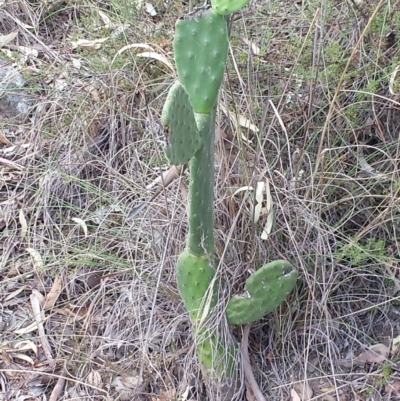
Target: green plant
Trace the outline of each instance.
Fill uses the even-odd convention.
[[[189,163],[190,174],[188,219],[189,227],[186,248],[178,258],[176,270],[177,284],[183,301],[192,322],[193,334],[198,356],[206,383],[211,383],[215,391],[214,383],[218,380],[219,399],[231,400],[235,390],[235,380],[234,361],[236,354],[236,347],[227,345],[215,324],[210,324],[209,319],[218,300],[216,273],[213,264],[214,239],[213,224],[214,144],[216,103],[225,68],[228,50],[228,32],[231,24],[228,14],[245,5],[248,1],[214,0],[211,9],[202,8],[177,21],[173,45],[176,65],[179,79],[171,88],[162,112],[162,121],[170,135],[170,145],[166,151],[167,156],[172,164]],[[229,302],[226,309],[226,316],[229,324],[246,324],[259,319],[279,305],[295,285],[297,273],[287,261],[275,261],[264,266],[247,279],[246,284],[248,293],[244,296],[235,296]]]

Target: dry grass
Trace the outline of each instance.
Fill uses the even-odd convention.
[[[174,20],[186,10],[178,2],[152,3],[160,14],[153,19],[133,2],[77,0],[64,2],[12,1],[0,7],[0,35],[19,29],[17,38],[6,54],[22,70],[38,103],[31,116],[21,123],[1,121],[1,129],[9,143],[0,144],[0,157],[15,163],[0,164],[0,400],[48,399],[59,382],[59,400],[132,400],[202,399],[202,386],[188,321],[177,292],[174,275],[175,260],[185,245],[187,173],[171,183],[133,219],[126,219],[130,211],[156,194],[159,184],[149,187],[169,166],[163,152],[165,144],[159,115],[174,74],[164,63],[137,56],[144,49],[133,47],[115,56],[123,46],[136,43],[148,44],[173,63],[171,48]],[[364,1],[360,4],[325,0],[321,3],[257,2],[238,15],[232,31],[232,51],[220,104],[251,121],[260,132],[235,126],[233,119],[219,112],[216,152],[216,222],[217,254],[222,257],[218,274],[234,286],[223,291],[240,291],[249,271],[272,259],[286,258],[300,269],[300,279],[295,291],[277,311],[252,326],[249,347],[255,375],[264,393],[272,400],[296,399],[291,390],[295,389],[302,399],[327,400],[393,400],[400,396],[398,352],[392,351],[383,362],[363,352],[379,342],[389,345],[399,333],[399,282],[400,176],[399,172],[400,92],[390,93],[388,84],[400,58],[398,37],[399,3]],[[237,189],[268,179],[275,208],[275,223],[268,241],[261,240],[262,223],[253,225],[248,203],[252,193],[233,195]],[[44,311],[43,336],[37,330],[32,305],[46,295],[49,307]],[[80,39],[94,40],[109,37],[98,49],[72,45]],[[240,342],[241,328],[233,329]],[[23,49],[35,51],[25,58]]]

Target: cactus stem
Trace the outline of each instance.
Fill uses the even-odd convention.
[[[187,248],[190,253],[196,256],[210,255],[214,248],[213,219],[213,196],[214,174],[214,143],[215,121],[215,108],[213,108],[210,114],[195,114],[196,122],[200,135],[203,139],[203,146],[199,149],[191,160],[189,168],[191,177],[189,188],[189,232],[187,240]]]

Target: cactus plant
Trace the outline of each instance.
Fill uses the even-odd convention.
[[[213,264],[214,239],[213,224],[214,146],[216,102],[223,77],[227,57],[229,20],[225,15],[233,12],[245,5],[248,0],[212,0],[213,9],[204,10],[177,21],[173,45],[176,65],[179,79],[170,89],[162,114],[162,121],[171,133],[170,146],[165,152],[171,163],[178,164],[189,162],[190,177],[188,215],[189,230],[185,249],[178,258],[176,269],[177,286],[192,323],[192,334],[205,381],[213,386],[218,381],[221,390],[217,400],[232,400],[236,387],[234,364],[236,349],[234,345],[228,345],[216,326],[208,322],[218,300],[216,273]],[[295,285],[297,274],[287,261],[275,261],[264,266],[246,280],[248,296],[244,298],[239,296],[233,296],[226,307],[226,317],[229,324],[246,324],[261,318],[280,304]]]

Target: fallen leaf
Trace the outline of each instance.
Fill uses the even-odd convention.
[[[12,32],[6,35],[0,35],[0,48],[9,43],[16,37],[19,31],[18,30],[13,32]]]
[[[0,130],[0,143],[2,143],[6,145],[12,145],[12,144],[7,138],[2,130]]]
[[[159,61],[166,65],[171,71],[175,73],[175,70],[171,62],[163,55],[159,54],[155,52],[145,52],[137,54],[137,57],[148,58],[154,59]]]
[[[102,380],[100,373],[97,371],[91,371],[88,375],[86,379],[86,382],[92,386],[100,388],[102,388],[103,381]]]
[[[323,396],[322,401],[336,401],[336,398],[328,394],[327,394]]]
[[[136,389],[141,383],[139,376],[118,376],[113,380],[112,384],[118,392],[119,391],[128,391],[134,389]]]
[[[37,290],[36,289],[32,289],[32,293],[40,302],[42,304],[44,300],[45,296]]]
[[[261,235],[261,239],[264,240],[268,240],[270,233],[271,233],[274,221],[274,215],[273,208],[268,214],[267,220],[262,233]]]
[[[159,400],[162,401],[168,401],[175,400],[176,398],[176,390],[175,388],[171,388],[171,389],[165,391],[161,391],[159,396]]]
[[[113,58],[111,64],[113,64],[116,58],[124,52],[131,49],[139,48],[146,49],[150,51],[154,51],[154,50],[150,45],[143,43],[133,43],[135,44],[131,44],[124,46],[119,50],[118,51]]]
[[[108,37],[99,39],[92,40],[80,39],[76,41],[71,42],[72,48],[72,49],[81,48],[96,50],[100,49],[102,44],[103,43],[109,39]]]
[[[253,54],[259,56],[261,54],[261,50],[260,49],[256,44],[245,37],[241,39],[243,40],[243,42],[247,44],[251,49]]]
[[[24,214],[23,209],[20,209],[19,216],[19,220],[21,227],[20,235],[22,239],[23,238],[26,236],[27,232],[27,230],[28,226],[27,221]]]
[[[396,95],[400,94],[400,64],[396,66],[390,77],[389,82],[389,91],[392,95]]]
[[[21,287],[14,291],[8,294],[4,299],[4,301],[7,301],[15,297],[20,293],[25,290],[26,287],[24,286],[22,287]]]
[[[37,347],[35,343],[29,340],[23,340],[25,341],[21,341],[14,344],[14,348],[18,350],[19,351],[23,351],[28,350],[33,351],[37,356],[38,351]]]
[[[390,382],[385,385],[385,393],[389,393],[391,395],[400,395],[400,380],[391,380]]]
[[[251,186],[244,186],[242,187],[241,187],[234,192],[232,196],[234,196],[239,193],[241,192],[248,191],[254,191],[254,188]]]
[[[17,359],[23,360],[29,363],[29,364],[34,365],[34,363],[33,359],[28,356],[24,354],[18,353],[17,353],[13,354],[14,359],[15,358],[19,358]]]
[[[384,362],[387,358],[390,352],[390,348],[383,344],[377,344],[372,346],[367,350],[363,352],[358,356],[354,360],[366,363],[380,363]]]
[[[62,290],[62,281],[60,277],[56,276],[53,283],[52,287],[50,291],[44,298],[41,302],[43,310],[45,310],[53,308]]]
[[[295,389],[292,388],[290,393],[291,395],[291,397],[292,401],[301,401],[301,399],[297,393]]]
[[[258,127],[251,123],[247,118],[242,115],[237,115],[234,113],[230,111],[220,102],[220,107],[224,114],[232,120],[232,122],[235,126],[237,128],[240,126],[244,128],[248,129],[254,132],[254,133],[258,133],[259,131]]]
[[[302,381],[294,384],[293,383],[293,387],[297,394],[300,398],[301,401],[309,401],[312,397],[313,395],[313,391],[307,382]]]
[[[41,256],[39,252],[32,248],[26,248],[26,251],[30,254],[33,259],[33,265],[36,271],[43,268],[43,261]]]
[[[87,225],[85,221],[79,218],[74,217],[70,219],[76,223],[81,226],[81,227],[84,232],[85,238],[88,236],[88,230]]]
[[[263,194],[265,185],[266,184],[262,181],[258,182],[257,183],[255,194],[255,199],[256,203],[254,207],[254,210],[252,214],[254,223],[257,223],[260,217],[262,209],[262,205],[264,198]]]
[[[20,329],[14,331],[15,334],[26,334],[31,332],[37,330],[38,326],[39,325],[35,322],[34,322],[24,328]]]
[[[111,20],[106,13],[100,10],[97,10],[98,13],[100,17],[103,21],[104,24],[107,29],[112,29],[113,27],[112,21]]]

